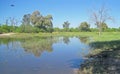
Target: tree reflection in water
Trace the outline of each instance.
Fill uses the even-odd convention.
[[[10,49],[14,50],[18,50],[16,49],[20,47],[20,42],[19,44],[20,39],[7,38],[0,38],[0,45],[6,45],[7,48],[5,48],[6,50]]]
[[[77,59],[73,60],[72,64],[74,64],[70,67],[75,68],[74,70],[74,74],[120,74],[120,40],[116,40],[116,41],[97,42],[93,42],[89,44],[91,47],[93,52],[86,57],[89,58],[84,60],[86,61],[81,61],[84,59]],[[44,51],[51,52],[53,51],[52,45],[60,40],[59,39],[58,37],[33,37],[35,38],[23,39],[0,39],[0,45],[7,45],[8,48],[6,49],[18,49],[19,46],[22,46],[26,52],[34,54],[36,56],[40,56]],[[63,38],[64,42],[69,44],[69,38]],[[85,40],[87,38],[80,38],[82,42],[87,43],[89,42]]]
[[[63,41],[65,44],[69,44],[70,40],[69,38],[71,37],[65,36],[63,37]]]
[[[87,60],[85,60],[85,62],[81,64],[79,70],[77,70],[77,74],[120,74],[120,40],[118,40],[114,41],[100,42],[96,42],[90,43],[90,45],[93,49],[93,51],[100,50],[101,50],[99,53],[95,54],[95,52],[89,55]]]
[[[25,39],[25,40],[21,42],[22,47],[23,47],[26,52],[31,53],[38,57],[45,51],[50,52],[54,51],[53,50],[52,46],[53,44],[53,43],[57,42],[58,39],[54,37],[37,37],[35,38]]]
[[[78,36],[80,37],[76,37],[80,39],[80,43],[81,42],[86,44],[90,42],[90,37],[84,37]]]

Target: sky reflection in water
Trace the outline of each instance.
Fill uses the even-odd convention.
[[[81,63],[84,62],[83,57],[84,55],[88,54],[89,50],[89,47],[87,43],[87,40],[83,39],[84,40],[79,40],[82,38],[78,37],[43,37],[39,38],[35,38],[19,40],[17,39],[1,39],[0,42],[0,73],[5,74],[76,74],[76,69],[78,69],[79,68]]]

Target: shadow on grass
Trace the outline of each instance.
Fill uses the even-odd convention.
[[[100,42],[96,42],[90,43],[90,46],[94,49],[92,50],[93,52],[91,54],[87,56],[88,58],[89,59],[85,60],[85,62],[81,64],[77,74],[120,74],[120,40],[118,40],[114,41]],[[97,53],[93,51],[98,51],[96,50],[102,50],[97,52]]]

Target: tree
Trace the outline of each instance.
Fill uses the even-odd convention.
[[[60,28],[56,27],[54,28],[54,32],[60,32]]]
[[[96,24],[94,25],[97,25],[98,30],[99,28],[99,36],[100,36],[102,29],[102,23],[104,23],[108,20],[112,20],[112,18],[113,17],[109,16],[108,12],[108,8],[107,10],[103,5],[101,8],[97,10],[92,12],[91,20]]]
[[[102,29],[102,31],[105,31],[107,28],[108,30],[108,28],[107,24],[103,22],[101,25]]]
[[[84,32],[90,31],[90,25],[86,22],[82,22],[79,27],[80,31],[86,31]]]
[[[40,28],[41,26],[42,28],[43,23],[44,19],[43,21],[43,16],[41,15],[39,11],[34,11],[31,16],[30,19],[31,19],[31,23],[35,26]]]
[[[5,24],[8,25],[9,19],[6,19]]]
[[[26,25],[30,25],[30,19],[31,15],[30,14],[26,14],[23,16],[22,23],[22,24]]]
[[[69,31],[69,26],[70,24],[67,20],[66,22],[64,22],[63,27],[67,33],[68,29]]]
[[[19,27],[21,27],[21,31],[24,32],[30,32],[32,27],[30,24],[30,19],[31,15],[29,14],[25,14],[23,17],[22,21],[22,25]]]
[[[11,32],[15,31],[15,27],[16,28],[15,26],[18,24],[18,20],[13,17],[14,18],[10,17],[9,20],[10,18],[10,22],[12,27],[10,31]]]
[[[51,31],[53,31],[53,27],[52,20],[53,20],[52,15],[48,15],[44,17],[44,16],[41,15],[39,11],[34,11],[32,14],[30,20],[31,18],[31,22],[34,26],[40,28],[38,29],[42,29],[40,30],[44,32],[45,31],[53,32]]]
[[[53,21],[52,15],[48,15],[44,17],[44,24],[48,31],[49,32],[53,32],[53,26],[52,19]]]

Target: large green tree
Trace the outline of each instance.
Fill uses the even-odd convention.
[[[30,14],[26,14],[23,16],[22,23],[22,24],[26,25],[30,25],[30,19],[31,15]]]
[[[63,28],[64,28],[66,32],[68,32],[70,23],[67,21],[66,20],[63,24]]]
[[[40,28],[41,27],[43,26],[43,20],[44,22],[43,17],[42,15],[41,15],[39,11],[34,11],[32,14],[30,20],[31,18],[31,23],[35,26]]]
[[[102,29],[102,31],[105,31],[107,28],[108,30],[108,28],[107,24],[103,22],[101,25]]]
[[[80,31],[86,31],[84,32],[90,31],[90,24],[89,24],[86,22],[82,22],[79,27]]]
[[[53,24],[52,23],[52,19],[53,21],[52,15],[42,16],[39,11],[34,11],[31,16],[31,23],[36,27],[37,27],[43,31],[45,31],[52,32]]]
[[[53,25],[52,21],[53,19],[52,15],[48,15],[44,17],[44,21],[45,29],[46,27],[48,32],[52,32],[53,30]]]
[[[23,17],[22,21],[22,25],[20,26],[21,32],[27,32],[28,33],[33,31],[33,28],[31,24],[29,23],[31,23],[30,19],[31,15],[29,14],[25,14]]]

